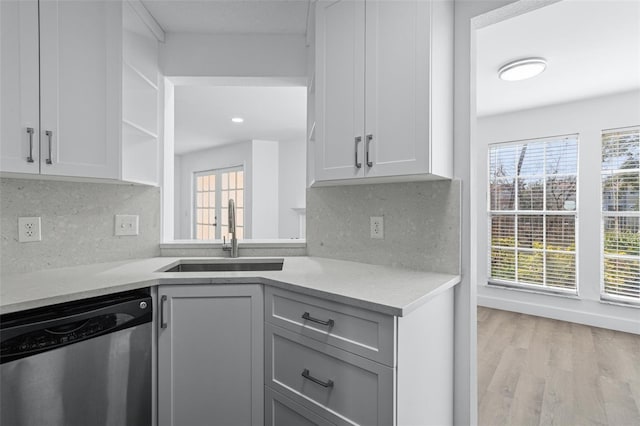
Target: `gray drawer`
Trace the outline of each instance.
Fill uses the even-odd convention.
[[[337,416],[352,424],[388,426],[394,424],[393,413],[393,394],[395,369],[380,364],[334,347],[270,324],[265,324],[265,384],[293,400],[297,403],[325,418]],[[307,373],[307,378],[303,377],[303,372]],[[326,386],[330,380],[332,385]]]
[[[337,426],[337,425],[323,418],[268,387],[265,387],[265,426]]]
[[[386,365],[395,368],[395,317],[322,299],[271,287],[266,287],[265,298],[265,320],[269,322],[292,331]],[[315,321],[327,322],[331,321],[331,325]]]

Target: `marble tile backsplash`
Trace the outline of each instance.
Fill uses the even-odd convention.
[[[0,274],[8,274],[83,264],[159,256],[160,226],[160,189],[153,187],[99,183],[83,183],[59,181],[1,178],[0,183]],[[41,216],[42,242],[18,243],[18,217]],[[123,237],[114,236],[114,214],[139,214],[139,235]]]
[[[436,181],[313,188],[307,189],[307,251],[310,256],[315,256],[446,273],[460,273],[460,247],[461,181]],[[370,239],[370,216],[384,216],[384,239]]]

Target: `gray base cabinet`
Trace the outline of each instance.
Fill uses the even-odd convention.
[[[258,284],[228,285],[170,285],[160,286],[158,292],[158,426],[243,425],[262,425],[264,421],[263,352],[263,287]]]
[[[265,394],[266,401],[265,422],[267,426],[312,425],[365,425],[369,426],[450,425],[453,420],[453,290],[449,289],[403,317],[396,317],[276,288],[266,288],[265,295]]]

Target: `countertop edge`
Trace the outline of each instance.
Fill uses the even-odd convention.
[[[121,281],[112,285],[80,290],[58,295],[50,295],[0,306],[0,315],[18,312],[45,306],[52,305],[146,287],[153,287],[161,285],[177,285],[238,284],[243,283],[268,285],[286,290],[324,299],[393,316],[402,317],[407,315],[430,300],[461,282],[461,275],[436,273],[435,284],[433,288],[406,304],[398,305],[386,304],[320,288],[310,287],[303,284],[261,276],[227,277],[199,277],[195,276],[173,277],[158,277],[138,279],[132,277],[131,281]]]

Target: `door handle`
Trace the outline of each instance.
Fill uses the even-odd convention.
[[[30,127],[27,127],[26,130],[29,136],[29,154],[26,160],[29,164],[34,162],[33,155],[33,140],[34,128]]]
[[[370,155],[370,143],[371,143],[373,139],[373,135],[371,134],[370,134],[366,136],[366,162],[368,167],[373,167],[373,163],[374,162],[370,161],[369,153]]]
[[[52,157],[52,138],[53,132],[49,130],[45,131],[45,133],[48,139],[48,150],[49,154],[47,159],[46,160],[46,164],[50,164],[49,165],[53,164]]]
[[[164,311],[164,307],[166,300],[167,302],[167,296],[162,294],[161,298],[160,309],[160,325],[161,329],[163,329],[167,328],[167,323],[165,322]]]
[[[358,136],[354,138],[355,144],[355,167],[359,169],[360,168],[362,167],[362,163],[358,161],[358,146],[361,141],[362,141],[362,137],[360,136]]]

